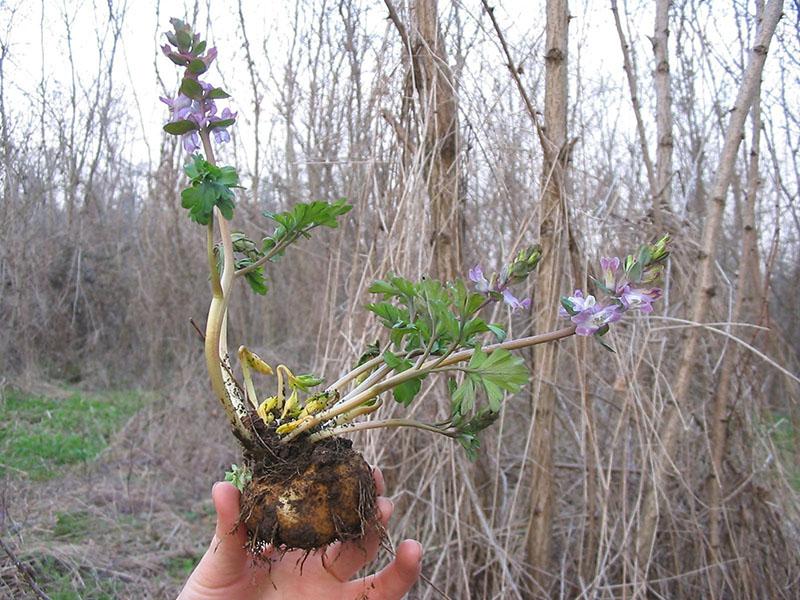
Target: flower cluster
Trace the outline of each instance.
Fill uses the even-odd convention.
[[[575,290],[572,296],[562,297],[561,302],[560,315],[571,320],[576,326],[576,334],[584,336],[595,335],[601,336],[607,332],[610,324],[619,320],[626,311],[635,309],[647,314],[653,311],[652,303],[661,297],[662,289],[652,286],[662,274],[665,261],[669,254],[666,246],[669,240],[667,235],[654,244],[642,246],[636,256],[628,255],[624,262],[616,257],[600,259],[601,278],[595,280],[596,287],[605,296],[600,301],[593,295],[585,295],[581,289]]]
[[[541,247],[536,245],[520,251],[511,263],[503,268],[499,274],[493,273],[489,279],[485,277],[481,267],[477,265],[469,270],[468,277],[475,285],[475,290],[480,293],[486,295],[487,299],[494,301],[502,299],[512,310],[529,308],[531,303],[529,298],[521,300],[515,297],[507,287],[524,281],[537,265],[541,257]]]
[[[199,132],[206,130],[212,133],[217,143],[230,142],[230,135],[226,128],[235,122],[237,114],[225,107],[219,115],[215,100],[229,98],[228,94],[221,89],[201,80],[199,76],[207,71],[217,55],[217,49],[213,47],[206,51],[206,42],[200,39],[200,34],[193,34],[190,26],[178,19],[170,19],[175,31],[166,33],[168,43],[161,47],[163,52],[173,63],[186,68],[178,94],[175,98],[159,98],[170,108],[170,119],[163,129],[169,133],[181,136],[184,149],[189,153],[197,151],[201,145]]]

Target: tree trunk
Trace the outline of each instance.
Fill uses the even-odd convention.
[[[727,194],[744,128],[744,124],[759,85],[770,41],[782,13],[783,0],[771,0],[766,7],[759,32],[732,111],[711,193],[712,203],[704,226],[702,251],[698,257],[698,273],[693,296],[691,318],[692,322],[703,323],[716,291],[714,276],[714,262]],[[699,328],[694,327],[687,329],[680,344],[683,350],[674,391],[674,403],[665,409],[659,434],[662,445],[661,453],[656,457],[649,486],[643,501],[642,514],[636,540],[637,564],[639,578],[637,589],[643,595],[655,539],[658,517],[658,497],[664,490],[670,465],[679,440],[680,418],[677,403],[682,404],[685,410],[698,348]]]
[[[663,214],[670,210],[673,144],[672,121],[672,103],[671,82],[668,52],[669,24],[669,12],[670,0],[657,0],[653,44],[655,63],[654,79],[656,96],[656,132],[657,140],[656,153],[655,194],[652,200],[653,219],[656,229],[663,227]]]
[[[427,185],[430,202],[431,230],[430,242],[433,259],[433,276],[451,281],[461,269],[461,218],[458,159],[459,149],[458,120],[458,106],[454,83],[440,26],[436,0],[416,0],[413,5],[413,14],[416,30],[412,40],[414,78],[424,124],[427,173]]]
[[[537,331],[550,331],[556,326],[564,258],[566,254],[564,220],[564,192],[566,165],[568,158],[567,129],[567,105],[568,85],[567,59],[569,12],[567,0],[548,0],[546,8],[545,101],[544,111],[542,197],[539,209],[539,240],[544,250],[538,273],[534,302]],[[553,484],[553,435],[555,400],[555,391],[552,385],[557,369],[557,345],[551,344],[537,347],[533,355],[533,371],[537,377],[532,389],[534,408],[530,461],[533,466],[531,489],[527,552],[533,578],[546,591],[552,584],[550,562],[554,489]]]
[[[757,234],[755,226],[755,206],[757,194],[760,187],[759,158],[761,127],[760,96],[760,85],[759,81],[751,109],[752,141],[749,159],[745,200],[741,209],[741,248],[736,297],[730,318],[732,322],[755,322],[758,290],[758,257]],[[724,509],[722,498],[724,487],[723,464],[727,447],[731,384],[733,374],[739,353],[738,345],[732,344],[724,358],[714,396],[711,429],[711,471],[708,482],[709,524],[709,556],[711,564],[721,565],[723,560],[722,537],[722,524]],[[712,590],[718,597],[722,597],[722,570],[714,567],[710,572]],[[763,12],[763,3],[757,2],[758,20]]]

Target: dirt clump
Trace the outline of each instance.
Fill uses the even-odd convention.
[[[302,437],[288,444],[281,444],[273,428],[259,428],[260,447],[244,451],[244,460],[254,475],[242,493],[240,522],[246,526],[248,533],[248,548],[255,557],[269,544],[282,550],[301,549],[310,551],[340,540],[345,541],[361,538],[372,528],[378,527],[376,508],[376,491],[371,469],[362,456],[352,449],[352,441],[340,438],[330,438],[314,443]]]

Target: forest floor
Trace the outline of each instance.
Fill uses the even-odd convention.
[[[45,386],[34,391],[5,388],[0,396],[0,538],[50,599],[61,600],[174,597],[208,544],[215,523],[209,488],[235,459],[236,452],[223,427],[214,426],[215,405],[201,400],[193,407],[190,399],[210,395],[182,390],[173,397],[131,390],[96,393]],[[0,598],[37,598],[22,572],[6,552],[0,550]],[[191,434],[174,427],[192,417]]]
[[[90,600],[174,598],[207,546],[215,523],[209,489],[239,457],[233,438],[221,424],[221,413],[208,392],[190,383],[168,395],[130,390],[95,392],[45,385],[0,388],[0,539],[22,565],[22,569],[0,548],[0,598],[38,599],[22,571],[27,570],[46,595],[53,600]],[[796,457],[799,434],[789,419],[776,416],[766,426],[779,452]],[[800,490],[800,467],[786,476]],[[785,465],[798,465],[794,460],[785,460]]]

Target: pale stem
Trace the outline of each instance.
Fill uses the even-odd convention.
[[[252,440],[252,435],[242,423],[236,408],[244,410],[239,401],[229,389],[229,385],[233,383],[232,378],[222,367],[222,361],[227,359],[227,310],[235,267],[230,225],[215,206],[208,228],[207,249],[212,282],[212,299],[209,309],[205,335],[205,357],[212,388],[222,405],[231,424],[241,437],[246,440]],[[214,238],[213,233],[215,220],[218,224],[223,247],[224,265],[221,279],[218,274],[214,252]],[[201,130],[200,135],[206,155],[206,159],[211,165],[216,163],[207,130]]]
[[[382,356],[378,356],[366,362],[347,373],[328,387],[326,391],[330,392],[335,390],[339,390],[345,386],[346,384],[362,375],[383,362]]]
[[[311,435],[308,438],[310,442],[317,442],[324,439],[345,433],[349,433],[378,428],[405,427],[411,427],[437,433],[451,438],[455,437],[455,434],[434,426],[408,419],[388,419],[384,420],[371,421],[338,427],[318,432]]]
[[[282,439],[280,443],[288,443],[304,432],[353,408],[358,406],[380,394],[405,382],[427,374],[433,368],[447,367],[470,359],[474,353],[474,348],[454,353],[445,361],[441,361],[438,357],[429,361],[417,368],[413,368],[397,374],[384,381],[374,385],[360,393],[350,394],[337,405],[317,415],[306,417],[292,432]],[[483,347],[482,351],[488,353],[501,349],[514,350],[554,341],[574,335],[576,326],[572,325],[552,332],[508,341]]]
[[[373,405],[363,405],[340,415],[335,419],[334,424],[335,426],[346,424],[360,417],[374,412],[383,406],[383,399],[377,399]]]

